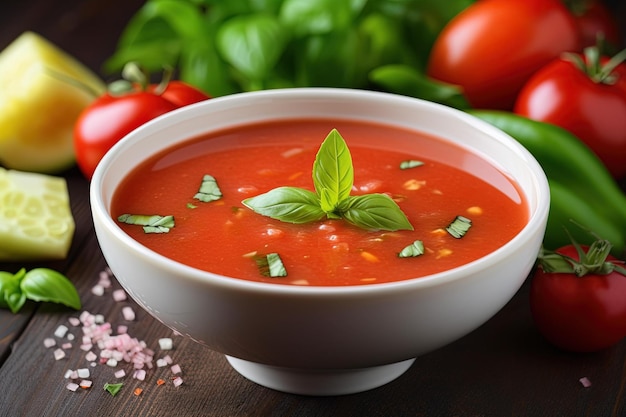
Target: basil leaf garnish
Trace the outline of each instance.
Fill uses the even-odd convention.
[[[292,187],[278,187],[264,194],[244,200],[242,203],[247,207],[259,214],[289,223],[306,223],[316,221],[321,219],[325,216],[325,212],[320,207],[319,199],[316,194],[308,190]]]
[[[328,213],[334,212],[340,203],[349,197],[353,184],[354,175],[351,156],[347,145],[337,130],[333,129],[329,134],[318,151],[313,167],[313,181],[315,189],[320,198],[320,205],[323,210]]]
[[[353,196],[349,197],[348,203],[342,213],[344,219],[350,223],[365,229],[397,231],[395,230],[413,230],[412,226],[404,214],[394,201],[388,196],[384,194],[366,194],[368,195]]]
[[[320,220],[325,217],[331,219],[343,218],[350,223],[364,229],[387,230],[391,231],[402,230],[414,230],[409,221],[398,205],[386,194],[369,194],[357,196],[350,195],[353,186],[354,172],[351,156],[346,143],[337,130],[333,129],[323,142],[314,161],[312,177],[316,192],[294,187],[278,187],[264,194],[243,200],[244,205],[259,214],[283,221],[294,223],[306,223]]]

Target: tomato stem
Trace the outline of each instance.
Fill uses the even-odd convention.
[[[584,49],[583,57],[576,53],[572,53],[568,52],[563,54],[562,58],[571,62],[589,77],[593,82],[611,85],[617,81],[617,75],[612,72],[626,60],[626,48],[613,56],[605,63],[601,64],[602,55],[598,46],[591,46]]]

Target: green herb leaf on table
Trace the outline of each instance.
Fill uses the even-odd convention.
[[[396,231],[394,230],[414,230],[409,221],[398,205],[386,194],[369,194],[357,196],[350,195],[353,183],[353,167],[350,152],[343,138],[336,129],[333,129],[323,142],[314,161],[312,177],[316,192],[294,187],[278,187],[258,196],[242,200],[244,205],[259,214],[290,223],[306,223],[321,220],[325,216],[330,219],[344,219],[355,226],[367,229]]]
[[[36,268],[27,272],[23,267],[18,272],[14,274],[7,272],[0,272],[0,308],[9,308],[13,313],[17,313],[22,307],[27,299],[34,301],[50,302],[59,303],[78,310],[81,308],[81,301],[78,292],[70,280],[62,274],[54,270],[46,268]]]
[[[24,295],[29,299],[35,301],[60,303],[77,310],[81,308],[81,303],[79,295],[76,289],[70,280],[62,274],[54,270],[46,268],[35,268],[25,273],[21,281],[20,286]]]

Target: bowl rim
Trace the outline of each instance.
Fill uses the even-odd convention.
[[[305,88],[289,88],[237,93],[212,99],[177,109],[153,119],[128,134],[108,151],[97,166],[90,183],[90,204],[94,222],[98,222],[129,250],[156,263],[160,270],[167,270],[197,282],[214,285],[239,291],[266,292],[276,294],[305,296],[354,295],[380,294],[388,291],[393,292],[439,285],[461,279],[493,265],[514,253],[519,244],[539,232],[547,217],[549,206],[549,186],[544,171],[530,152],[509,135],[484,121],[462,111],[433,102],[391,93],[343,88],[309,87]],[[293,285],[289,284],[256,282],[239,278],[225,276],[195,268],[173,260],[144,246],[125,233],[113,220],[104,201],[102,187],[109,166],[135,136],[144,136],[164,126],[180,122],[196,113],[204,111],[204,107],[235,106],[240,102],[251,99],[281,100],[323,97],[331,96],[343,99],[391,100],[397,103],[417,104],[433,107],[456,118],[464,119],[466,123],[490,136],[501,139],[529,164],[529,169],[534,175],[533,181],[537,190],[536,208],[530,208],[528,221],[521,231],[498,249],[469,263],[451,269],[430,275],[391,282],[341,286]],[[527,199],[528,194],[523,191]]]

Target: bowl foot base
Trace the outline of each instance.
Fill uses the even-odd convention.
[[[227,360],[235,370],[248,379],[260,385],[283,392],[302,395],[321,396],[346,395],[365,391],[379,387],[388,383],[397,378],[409,369],[415,360],[415,358],[391,364],[366,368],[350,369],[339,369],[317,370],[288,368],[265,365],[236,358],[226,355]]]

